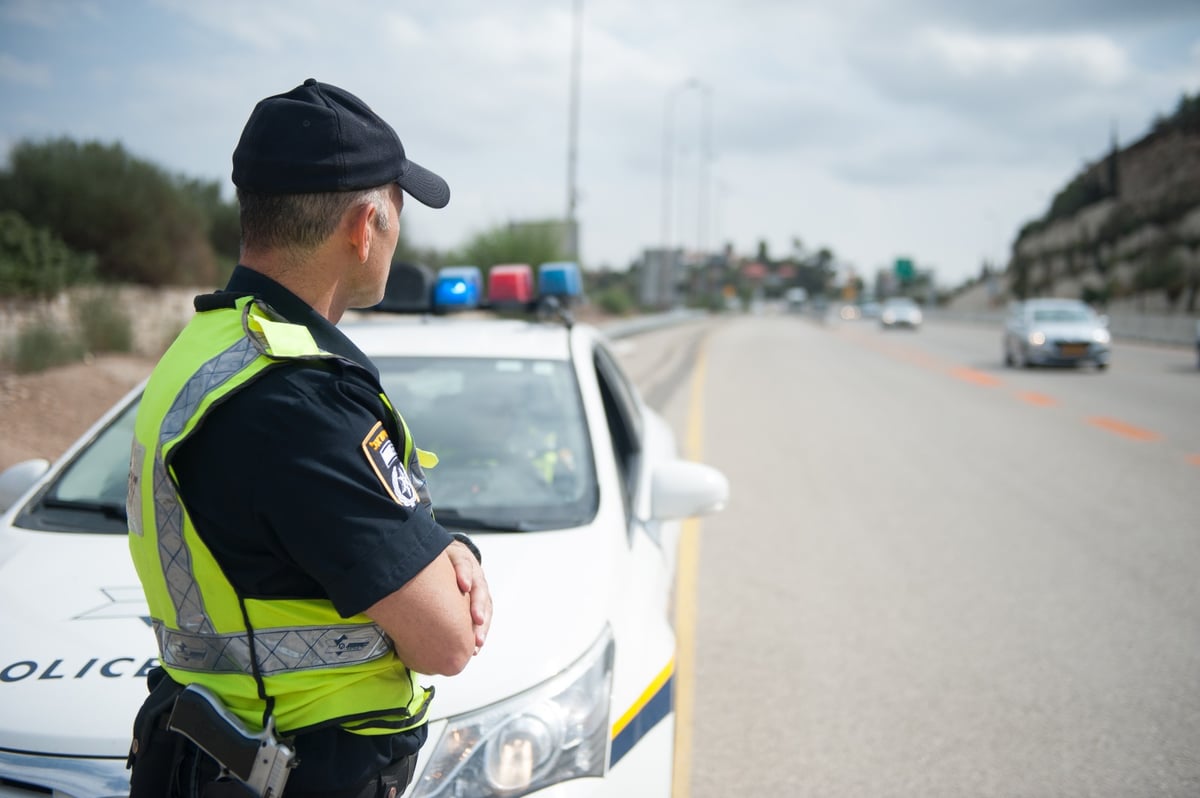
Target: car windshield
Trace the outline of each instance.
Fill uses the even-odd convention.
[[[75,455],[63,470],[16,519],[17,526],[53,531],[92,532],[123,534],[127,532],[125,507],[128,489],[129,460],[138,402],[134,401],[118,415]]]
[[[439,463],[425,472],[439,522],[457,529],[530,531],[571,527],[588,523],[596,512],[598,498],[593,461],[577,383],[566,361],[479,358],[377,358],[384,387],[420,448],[437,454]],[[136,400],[73,457],[61,474],[15,519],[18,526],[42,530],[125,534],[128,466],[137,405]]]
[[[571,365],[566,361],[525,359],[400,357],[375,359],[384,388],[411,431],[417,446],[437,455],[439,463],[425,472],[438,520],[451,528],[536,530],[576,526],[589,522],[596,510],[598,498],[591,450],[578,387]]]
[[[1053,308],[1034,309],[1032,313],[1033,320],[1039,322],[1085,322],[1092,319],[1092,313],[1086,309],[1080,308],[1059,307]]]

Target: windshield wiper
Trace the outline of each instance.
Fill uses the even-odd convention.
[[[463,514],[454,508],[443,508],[434,510],[435,519],[443,526],[469,530],[503,532],[514,532],[532,531],[538,527],[521,521],[495,522]]]
[[[87,500],[70,500],[53,497],[46,497],[39,503],[44,507],[50,509],[63,509],[97,513],[109,519],[123,521],[127,521],[126,505],[110,502]]]

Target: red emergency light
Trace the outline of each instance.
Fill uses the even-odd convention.
[[[487,294],[489,302],[493,307],[526,307],[535,301],[535,292],[533,270],[530,264],[498,264],[489,269]]]

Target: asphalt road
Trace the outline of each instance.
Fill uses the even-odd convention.
[[[1200,377],[1193,350],[1117,343],[1109,371],[1004,369],[998,329],[931,323],[918,332],[884,332],[871,322],[818,324],[809,318],[766,313],[693,323],[619,342],[619,355],[647,398],[664,412],[701,460],[722,468],[733,486],[730,507],[700,524],[695,596],[695,639],[681,641],[680,659],[694,669],[693,700],[681,710],[692,734],[687,753],[690,795],[966,798],[972,796],[1200,796]],[[702,402],[691,397],[693,368],[703,365]],[[698,413],[699,444],[686,432]]]

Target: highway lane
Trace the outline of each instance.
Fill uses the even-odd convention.
[[[1123,796],[1200,794],[1200,427],[1200,381],[1189,350],[1119,344],[1108,373],[1003,369],[998,330],[931,324],[915,334],[881,331],[870,322],[817,324],[804,317],[766,315],[730,317],[649,334],[619,345],[620,357],[647,395],[653,394],[683,440],[688,425],[690,363],[705,360],[701,459],[722,468],[733,484],[730,508],[700,526],[695,638],[680,656],[695,658],[688,778],[694,798],[735,794],[794,796]]]

